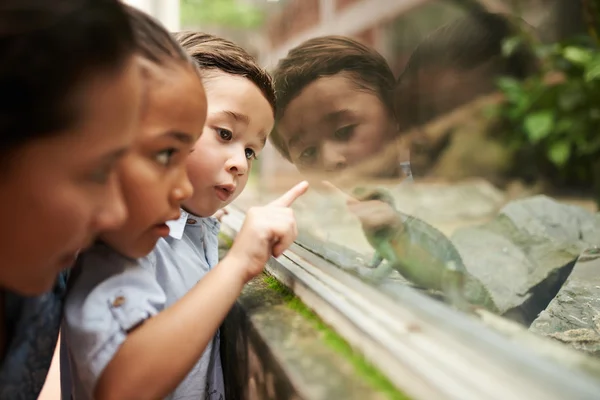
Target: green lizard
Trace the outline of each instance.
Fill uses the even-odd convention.
[[[356,188],[353,192],[354,198],[360,202],[377,200],[390,206],[392,211],[384,223],[370,223],[365,219],[361,219],[363,230],[368,241],[375,250],[375,254],[371,267],[376,269],[367,277],[379,282],[388,276],[394,270],[398,271],[404,278],[423,288],[441,291],[452,305],[466,312],[480,306],[493,312],[499,312],[489,292],[481,282],[467,271],[460,255],[450,240],[443,234],[422,220],[403,214],[396,209],[391,194],[383,189]]]

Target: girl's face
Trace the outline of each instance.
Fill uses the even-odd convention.
[[[60,271],[72,264],[78,251],[91,243],[99,231],[116,227],[123,222],[126,212],[115,167],[117,162],[129,148],[135,135],[141,96],[141,83],[138,60],[132,57],[120,72],[88,79],[81,92],[81,121],[69,130],[33,141],[12,152],[0,177],[0,219],[6,226],[0,233],[0,251],[3,266],[0,270],[0,286],[27,295],[40,294],[50,289]]]
[[[159,238],[167,236],[170,232],[165,222],[179,218],[181,202],[192,194],[192,188],[186,173],[186,160],[203,129],[207,110],[206,98],[201,80],[194,69],[188,66],[158,66],[148,64],[145,70],[145,96],[140,128],[131,152],[120,162],[119,171],[123,186],[124,197],[129,211],[128,219],[120,228],[102,233],[101,240],[123,255],[132,258],[142,257],[151,252]]]
[[[354,167],[378,156],[396,135],[398,130],[395,121],[377,95],[369,90],[357,88],[355,77],[344,72],[335,75],[319,78],[305,87],[289,104],[277,125],[277,129],[288,149],[293,163],[303,172],[317,172],[331,175],[330,179],[349,167]]]

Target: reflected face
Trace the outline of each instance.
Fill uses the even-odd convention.
[[[344,72],[331,76],[319,78],[305,87],[289,104],[278,122],[277,129],[289,151],[292,162],[304,173],[315,172],[333,174],[372,159],[381,153],[384,149],[397,134],[396,122],[375,92],[357,86],[355,77]]]
[[[138,258],[146,255],[153,249],[160,237],[169,235],[169,229],[165,222],[179,218],[181,202],[192,194],[192,188],[186,173],[186,161],[195,143],[201,135],[206,116],[206,98],[201,80],[196,71],[188,65],[180,65],[159,66],[150,64],[144,66],[145,103],[140,122],[140,127],[131,152],[121,161],[119,168],[125,200],[129,210],[129,216],[124,224],[117,229],[103,233],[101,239],[120,253],[131,258]]]
[[[125,220],[126,213],[116,169],[117,163],[131,146],[136,132],[141,95],[141,83],[138,60],[132,58],[119,73],[101,76],[90,77],[81,92],[82,113],[80,122],[70,130],[32,141],[13,153],[0,175],[0,219],[6,226],[0,233],[0,251],[4,267],[0,269],[0,286],[27,295],[39,294],[50,289],[60,270],[72,265],[78,251],[88,246],[100,231],[117,227]]]
[[[268,133],[272,130],[274,122],[273,109],[258,87],[252,82],[244,77],[211,71],[204,81],[208,102],[208,113],[204,131],[188,161],[188,173],[194,189],[194,195],[184,203],[184,208],[194,214],[203,217],[211,216],[218,210],[231,203],[242,191],[246,185],[252,164],[264,147]]]

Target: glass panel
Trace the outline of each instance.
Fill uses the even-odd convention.
[[[597,212],[600,195],[600,135],[600,54],[597,46],[600,11],[592,0],[478,1],[371,0],[181,1],[183,28],[197,27],[230,38],[249,49],[274,75],[278,105],[275,128],[265,148],[252,166],[247,187],[234,204],[244,209],[270,201],[301,179],[310,180],[311,190],[294,204],[299,226],[298,243],[394,297],[400,285],[409,285],[475,317],[495,313],[527,330],[585,354],[589,371],[599,371],[600,335],[600,218]],[[512,332],[506,326],[483,319],[504,333]],[[199,7],[211,2],[210,13]]]

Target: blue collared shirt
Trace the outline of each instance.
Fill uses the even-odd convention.
[[[218,262],[218,239],[219,223],[213,218],[200,218],[192,216],[183,211],[180,220],[168,222],[171,229],[170,237],[160,240],[151,254],[139,260],[133,260],[122,257],[106,246],[97,246],[81,256],[81,264],[73,281],[66,300],[63,333],[68,348],[73,384],[73,395],[76,400],[92,398],[93,390],[102,372],[124,341],[128,332],[146,320],[179,300]],[[217,332],[198,362],[176,389],[167,399],[195,399],[224,400],[223,378],[219,350],[219,336]],[[164,355],[166,360],[174,355]]]

